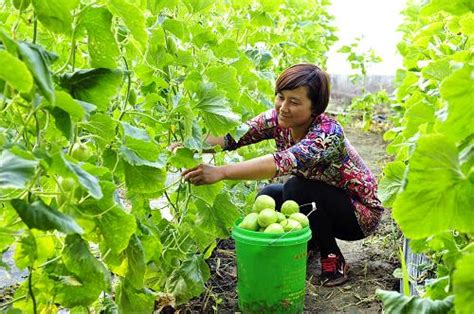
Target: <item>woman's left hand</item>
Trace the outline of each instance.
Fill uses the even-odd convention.
[[[181,176],[185,178],[183,179],[195,185],[201,185],[212,184],[224,179],[223,167],[218,167],[207,164],[200,164],[199,166],[192,168],[186,170],[181,173]]]

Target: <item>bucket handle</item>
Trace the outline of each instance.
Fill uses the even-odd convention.
[[[298,207],[300,207],[308,205],[311,205],[312,207],[311,211],[305,216],[308,217],[317,210],[317,207],[315,202],[312,202],[310,203],[303,204]],[[273,240],[268,243],[270,245],[272,245],[277,241],[281,239],[294,230],[296,226],[290,230],[284,233],[279,237]]]

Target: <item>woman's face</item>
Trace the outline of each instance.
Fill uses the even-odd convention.
[[[290,128],[307,127],[308,125],[313,119],[311,107],[311,101],[308,97],[308,86],[302,86],[291,90],[284,90],[279,93],[277,93],[275,103],[276,110],[278,114],[278,122],[281,127]]]

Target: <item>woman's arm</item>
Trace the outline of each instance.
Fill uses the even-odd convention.
[[[220,166],[214,166],[206,164],[202,164],[196,167],[183,171],[181,175],[184,177],[185,181],[188,181],[195,185],[199,185],[212,184],[222,180],[252,180],[269,179],[275,176],[276,171],[276,167],[273,155],[269,154],[264,156],[237,163]]]
[[[224,138],[223,136],[218,137],[210,135],[209,135],[204,139],[208,144],[213,146],[218,145],[222,148],[224,148],[225,145]]]

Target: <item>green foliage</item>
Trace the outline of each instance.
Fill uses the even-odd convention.
[[[453,305],[453,298],[454,297],[450,296],[443,300],[437,300],[423,299],[412,296],[411,297],[403,296],[396,292],[390,291],[377,290],[377,294],[384,304],[384,310],[390,313],[409,313],[438,314],[447,313]]]
[[[67,306],[71,311],[152,312],[159,295],[170,295],[179,305],[202,293],[210,271],[205,261],[215,248],[217,239],[228,237],[230,227],[255,197],[255,186],[249,183],[221,182],[212,186],[194,187],[174,177],[185,168],[195,166],[203,160],[204,139],[208,134],[223,135],[229,132],[238,139],[246,130],[243,121],[272,106],[274,76],[287,66],[299,62],[312,62],[324,67],[327,52],[336,39],[325,1],[280,1],[277,8],[273,2],[245,1],[143,1],[111,0],[95,2],[80,0],[69,1],[17,0],[0,5],[2,25],[0,32],[0,200],[0,250],[16,246],[15,257],[18,266],[29,269],[32,283],[24,282],[17,291],[12,309],[27,312],[55,312]],[[217,153],[212,163],[221,164],[227,159],[238,160],[255,157],[263,147],[259,146],[228,155]],[[181,142],[185,146],[172,153],[166,148],[173,142]],[[161,208],[171,213],[168,221],[161,216]],[[150,208],[157,201],[160,208]]]
[[[406,20],[400,28],[404,33],[404,40],[397,46],[403,57],[404,68],[397,72],[397,109],[400,116],[394,120],[396,126],[385,134],[385,138],[393,140],[386,150],[395,155],[395,161],[387,165],[380,185],[381,195],[385,205],[393,207],[393,216],[415,251],[430,256],[432,271],[436,277],[426,281],[424,297],[405,297],[393,292],[379,292],[386,311],[427,312],[445,312],[453,310],[457,313],[471,313],[474,308],[474,300],[472,294],[474,279],[471,275],[474,271],[472,255],[474,213],[471,208],[474,203],[474,164],[473,143],[474,133],[472,101],[474,94],[473,86],[474,68],[472,56],[473,34],[472,30],[473,8],[471,2],[461,1],[433,1],[422,4],[410,3],[404,12]]]
[[[352,69],[354,73],[349,76],[350,80],[355,84],[364,83],[367,76],[367,71],[370,66],[383,60],[377,55],[373,49],[363,50],[360,45],[362,38],[358,37],[349,45],[342,46],[338,51],[339,52],[347,54],[347,59],[350,64]]]

